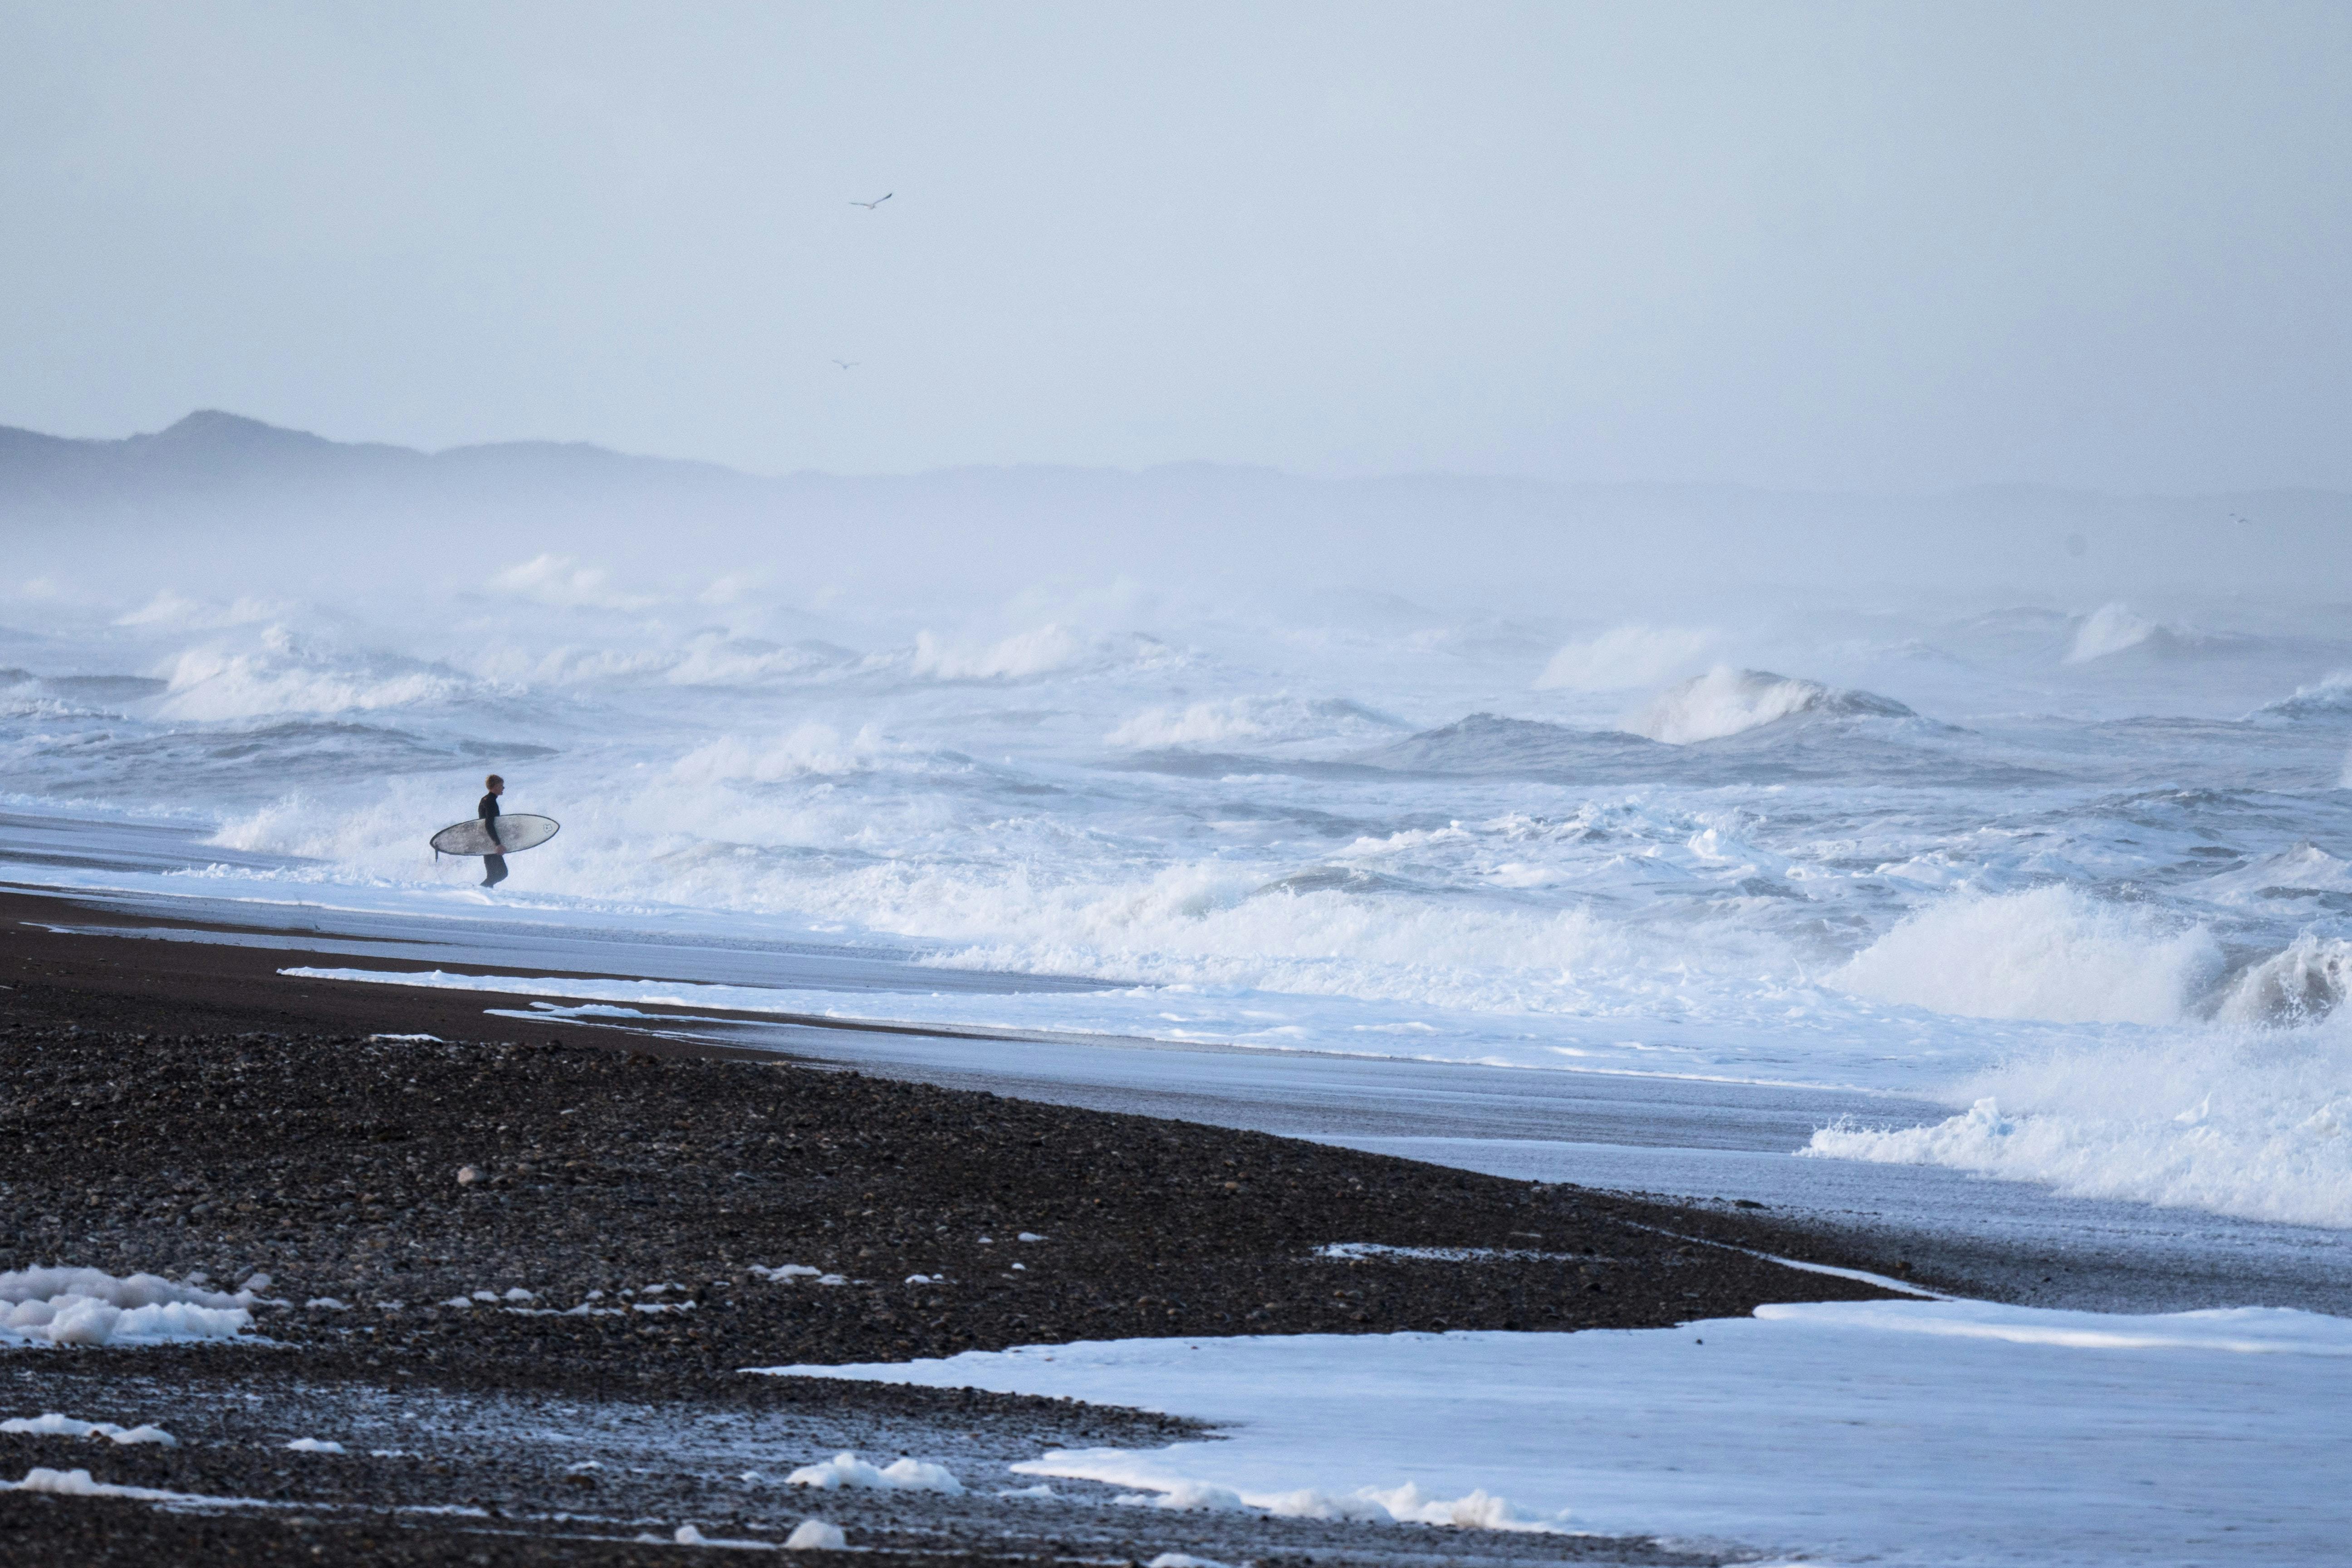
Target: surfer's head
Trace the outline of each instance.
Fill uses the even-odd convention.
[[[486,787],[494,794],[503,790],[504,781],[500,775],[493,773],[487,776],[486,781]]]

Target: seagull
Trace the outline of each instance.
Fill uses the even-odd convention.
[[[831,361],[845,371],[863,362],[847,362],[835,359]]]
[[[890,199],[895,193],[886,193],[885,196],[870,202],[851,201],[848,205],[860,206],[871,211],[877,208],[883,203]]]

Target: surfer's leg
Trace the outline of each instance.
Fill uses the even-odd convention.
[[[486,874],[482,886],[494,886],[505,879],[509,874],[503,855],[490,855],[484,857]]]

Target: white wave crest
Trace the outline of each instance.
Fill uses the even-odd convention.
[[[471,684],[450,672],[390,655],[342,659],[299,645],[282,627],[272,627],[265,634],[259,652],[234,652],[215,646],[188,649],[173,658],[161,671],[167,688],[155,710],[165,718],[198,721],[226,721],[283,713],[322,714],[400,708],[446,700],[464,693]]]
[[[1640,974],[1622,931],[1582,910],[1542,911],[1451,907],[1414,898],[1316,887],[1270,886],[1247,869],[1195,862],[1167,868],[1141,881],[1042,886],[1019,872],[989,880],[894,867],[872,868],[844,879],[845,889],[875,929],[919,931],[938,940],[966,942],[949,957],[955,964],[1116,977],[1158,984],[1244,988],[1300,995],[1339,995],[1507,1012],[1568,1010],[1594,1005],[1587,986]]]
[[[1183,708],[1154,707],[1144,710],[1107,733],[1106,742],[1116,746],[1155,747],[1226,743],[1265,739],[1271,733],[1255,703],[1248,699],[1232,699],[1222,701],[1194,703]]]
[[[1074,665],[1089,651],[1087,640],[1060,625],[1049,624],[979,648],[947,644],[927,630],[919,634],[911,666],[916,674],[944,679],[1017,679],[1050,673]]]
[[[779,646],[751,639],[713,635],[693,638],[682,655],[663,670],[663,679],[670,684],[734,687],[801,678],[841,667],[853,659],[849,650],[814,642]]]
[[[2006,1179],[2046,1183],[2063,1194],[2189,1207],[2275,1223],[2352,1228],[2352,1030],[2333,1025],[2315,1029],[2258,1032],[2214,1030],[2065,1051],[1999,1069],[1972,1086],[1982,1093],[1968,1111],[1932,1125],[1883,1131],[1843,1125],[1817,1131],[1804,1152],[1818,1156],[1946,1166]]]
[[[1146,666],[1171,657],[1174,651],[1153,637],[1132,633],[1108,637],[1085,634],[1057,623],[1049,623],[984,646],[952,643],[927,630],[919,634],[908,668],[917,676],[943,680],[1022,679],[1084,668],[1116,665]]]
[[[351,819],[349,814],[327,808],[298,792],[225,821],[205,842],[216,847],[317,858],[331,858],[347,849],[346,836]]]
[[[2117,602],[2103,605],[2082,620],[2065,660],[2069,663],[2082,663],[2114,655],[2147,642],[2158,629],[2158,624],[2132,611],[2127,605]]]
[[[1606,691],[1656,685],[1701,664],[1717,639],[1714,632],[1689,628],[1629,625],[1618,626],[1587,641],[1565,645],[1553,655],[1534,684],[1538,689]]]
[[[1643,711],[1625,721],[1628,731],[1666,743],[1685,744],[1725,738],[1799,715],[1902,717],[1911,713],[1904,705],[1867,692],[1838,690],[1811,680],[1784,677],[1769,672],[1721,666],[1659,694]]]
[[[1933,905],[1903,921],[1830,977],[1831,984],[1855,994],[1962,1016],[2068,1022],[2174,1023],[2189,1016],[2192,1004],[2218,980],[2225,961],[2218,942],[2203,928],[2169,925],[2147,910],[2101,901],[2071,887],[2053,886],[1996,897],[1962,894]]]
[[[2299,686],[2290,696],[2263,705],[2252,715],[2255,720],[2304,720],[2338,718],[2352,712],[2352,670],[2337,669],[2324,676],[2320,680]]]
[[[544,553],[499,571],[490,580],[490,586],[502,594],[558,608],[637,608],[653,602],[647,597],[625,594],[614,585],[608,569],[583,563],[577,557],[566,554]]]
[[[2284,951],[2247,970],[2221,999],[2214,1016],[2221,1023],[2260,1026],[2294,1026],[2319,1020],[2334,1011],[2352,987],[2352,942],[2304,932]]]
[[[563,645],[535,650],[503,642],[474,652],[464,660],[464,668],[479,678],[496,682],[555,687],[666,685],[740,688],[804,679],[849,667],[857,658],[852,650],[813,641],[786,646],[713,630],[694,634],[680,646],[623,647]]]
[[[814,774],[838,774],[868,765],[884,748],[882,740],[869,726],[846,742],[831,726],[813,723],[800,726],[788,734],[760,744],[741,736],[730,736],[710,742],[681,757],[669,770],[676,779],[688,784],[771,783]]]
[[[1359,740],[1388,735],[1400,727],[1396,722],[1347,700],[1309,700],[1285,697],[1240,696],[1221,700],[1195,702],[1181,708],[1158,706],[1143,710],[1108,732],[1105,740],[1114,745],[1148,748],[1334,739]]]
[[[2210,901],[2238,905],[2258,905],[2282,898],[2305,898],[2314,894],[2352,893],[2352,865],[2305,839],[2283,850],[2199,881],[2197,889]]]

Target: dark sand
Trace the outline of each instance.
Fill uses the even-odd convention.
[[[1878,1289],[1758,1258],[1814,1245],[1759,1215],[1685,1209],[1563,1186],[1538,1186],[1259,1134],[1048,1106],[718,1052],[655,1054],[596,1032],[496,1043],[520,1022],[483,1016],[511,997],[292,981],[275,973],[303,955],[229,946],[46,932],[11,909],[0,945],[0,1270],[50,1264],[210,1276],[222,1288],[259,1268],[289,1302],[332,1296],[351,1309],[262,1308],[263,1346],[0,1350],[0,1413],[158,1423],[183,1437],[179,1449],[119,1448],[102,1440],[0,1436],[0,1473],[81,1467],[103,1481],[301,1505],[181,1514],[131,1502],[0,1492],[0,1550],[21,1561],[645,1562],[698,1557],[698,1548],[625,1544],[690,1520],[706,1532],[775,1540],[811,1512],[842,1522],[856,1545],[956,1557],[1142,1559],[1171,1550],[1232,1560],[1706,1561],[1641,1542],[1119,1509],[1068,1482],[1061,1505],[995,1499],[1006,1462],[1053,1446],[1167,1443],[1186,1430],[1168,1418],[1041,1400],[740,1375],[745,1365],[906,1359],[1027,1342],[1173,1334],[1661,1326],[1784,1301],[1876,1297]],[[966,1498],[787,1489],[781,1476],[841,1448],[940,1458],[974,1488]],[[1319,1258],[1331,1242],[1498,1248],[1536,1255],[1458,1266]],[[287,1455],[287,1440],[361,1430],[434,1433],[396,1457]],[[791,1263],[842,1276],[847,1284],[772,1283],[751,1270]],[[430,1302],[528,1289],[532,1311]],[[561,1427],[588,1447],[555,1450],[512,1436]],[[602,1468],[572,1472],[550,1454],[594,1450]],[[745,1451],[761,1455],[758,1484],[727,1478]],[[475,1044],[368,1041],[365,1035],[419,1033]],[[603,1290],[596,1316],[552,1316]]]
[[[269,1032],[343,1035],[423,1033],[451,1039],[512,1038],[522,1021],[487,1018],[485,1009],[517,1006],[513,994],[380,986],[298,979],[278,973],[288,966],[401,970],[396,963],[335,953],[128,934],[168,930],[192,937],[244,934],[235,928],[120,913],[101,906],[0,886],[0,1016],[77,1021],[85,1027],[170,1034]],[[694,1056],[719,1054],[772,1059],[771,1053],[687,1047]],[[52,924],[122,931],[118,938],[50,930]],[[482,973],[540,973],[486,965],[474,966]],[[662,1053],[674,1047],[641,1040],[633,1048]],[[536,1030],[534,1041],[558,1037]]]

